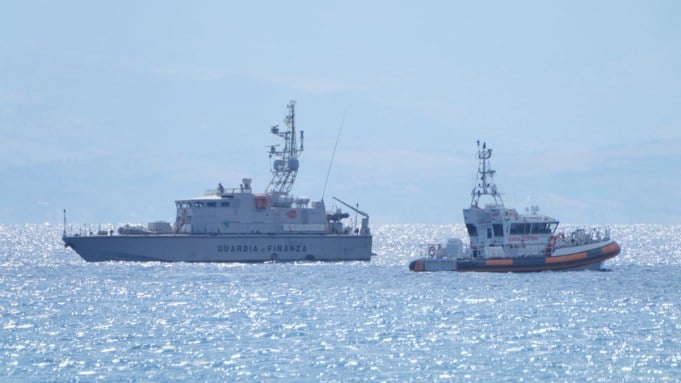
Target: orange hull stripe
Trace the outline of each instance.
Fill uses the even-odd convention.
[[[569,255],[552,257],[547,257],[545,261],[547,262],[545,263],[553,263],[568,262],[586,258],[588,253],[584,252],[573,254]]]
[[[512,259],[489,259],[485,261],[485,265],[490,266],[510,265],[514,264]]]
[[[620,251],[620,247],[617,243],[613,243],[609,245],[602,248],[602,252],[603,254],[614,253],[619,253]]]

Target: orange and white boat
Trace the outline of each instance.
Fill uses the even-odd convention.
[[[446,245],[429,245],[427,256],[411,261],[408,268],[413,271],[468,271],[491,272],[527,272],[553,270],[601,270],[604,261],[618,255],[621,250],[619,244],[610,238],[610,231],[608,227],[592,228],[577,228],[567,232],[557,232],[559,221],[553,218],[537,214],[539,208],[534,206],[523,216],[514,209],[506,208],[493,180],[495,172],[490,166],[492,150],[479,142],[477,156],[479,160],[477,185],[473,188],[470,208],[463,210],[464,220],[470,241],[466,247],[460,239],[450,239]],[[482,196],[488,197],[493,201],[481,207],[480,201]]]

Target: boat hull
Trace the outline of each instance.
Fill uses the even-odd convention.
[[[422,258],[411,262],[409,268],[413,271],[465,271],[488,272],[527,272],[571,270],[599,270],[605,260],[612,258],[619,254],[621,250],[620,246],[614,241],[609,241],[604,243],[591,246],[587,248],[581,247],[574,252],[564,251],[559,255],[535,257],[501,258],[475,258],[443,259]]]
[[[372,236],[313,235],[243,235],[233,236],[221,235],[129,235],[107,236],[91,235],[93,236],[63,236],[65,246],[70,247],[87,262],[118,261],[201,262],[245,262],[292,261],[370,261],[371,254]]]

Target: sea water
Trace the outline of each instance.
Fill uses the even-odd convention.
[[[455,273],[416,273],[408,271],[408,261],[421,255],[427,243],[465,235],[463,225],[386,225],[374,227],[374,257],[372,262],[236,264],[87,263],[60,242],[61,227],[56,225],[0,226],[0,382],[51,381],[244,381],[248,382],[481,381],[635,381],[652,382],[681,381],[681,225],[628,225],[612,227],[612,237],[621,242],[622,254],[604,264],[608,271],[552,272],[520,274]]]

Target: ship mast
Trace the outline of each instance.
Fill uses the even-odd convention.
[[[300,146],[297,145],[295,126],[295,101],[291,100],[287,106],[288,112],[284,120],[286,127],[286,131],[280,131],[278,125],[272,126],[270,132],[284,139],[284,146],[282,150],[278,150],[279,145],[271,145],[269,153],[269,158],[275,158],[272,162],[272,179],[266,189],[266,193],[277,193],[286,195],[291,191],[296,177],[299,166],[298,157],[303,150],[303,131],[300,132]]]
[[[491,169],[490,160],[492,153],[492,149],[486,147],[486,143],[483,142],[481,150],[480,146],[480,142],[478,139],[477,144],[478,148],[477,157],[479,160],[478,171],[478,176],[476,179],[476,185],[472,191],[472,196],[471,207],[478,207],[480,198],[483,195],[488,195],[494,198],[495,205],[499,206],[503,206],[503,201],[495,183],[494,182],[493,177],[496,171]]]

